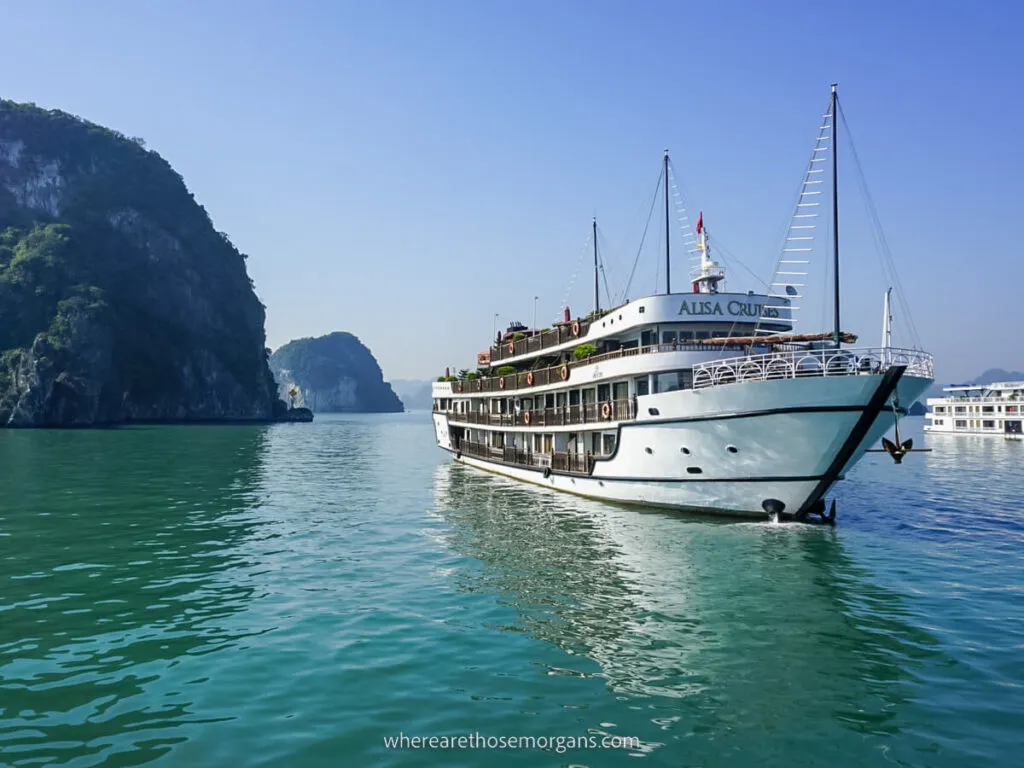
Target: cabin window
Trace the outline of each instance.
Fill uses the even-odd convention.
[[[1017,413],[1018,409],[1018,407],[1014,405],[1009,405],[1011,406],[1006,406],[1006,412],[1009,413]]]
[[[610,384],[600,384],[597,389],[597,398],[599,402],[607,402],[610,398]]]
[[[995,424],[994,420],[983,420],[982,424],[983,428],[990,429],[995,429]]]
[[[966,420],[955,420],[955,427],[958,428],[966,428],[967,424]]]
[[[594,431],[591,435],[591,444],[590,449],[593,453],[598,454],[601,452],[601,435]]]
[[[694,336],[693,331],[680,331],[678,335],[679,342],[689,341],[693,340]]]
[[[533,450],[536,452],[541,452],[543,444],[541,435],[535,434],[533,437]]]
[[[982,409],[982,413],[985,414],[990,414],[994,412],[993,406],[983,406]]]
[[[942,419],[935,419],[934,421],[934,425],[939,426],[940,426],[944,424],[944,420]]]
[[[728,337],[728,333],[725,331],[714,331],[710,334],[712,338],[724,338]]]
[[[676,331],[666,331],[662,333],[662,344],[672,344],[676,343]]]
[[[555,400],[554,393],[549,393],[545,395],[545,403],[544,408],[553,408],[555,404]]]
[[[646,395],[649,393],[648,384],[648,378],[645,376],[641,377],[637,377],[634,381],[635,385],[635,391],[638,396]]]
[[[642,346],[648,346],[653,343],[652,338],[652,331],[642,331],[641,336],[641,342],[640,342]]]
[[[580,390],[571,390],[569,393],[569,406],[576,406],[580,404]]]
[[[954,413],[957,414],[963,414],[967,411],[966,410],[964,406],[956,406],[954,409]]]
[[[695,338],[699,340],[702,339],[707,339],[711,336],[708,331],[696,331],[695,334]]]
[[[945,407],[941,406],[936,406],[933,411],[937,414],[944,414],[946,411]]]
[[[606,434],[602,436],[602,453],[605,455],[609,455],[614,452],[615,442],[615,434]]]
[[[504,448],[504,434],[495,432],[496,433],[492,433],[492,446],[496,448]]]
[[[658,393],[662,393],[692,388],[692,369],[683,369],[685,370],[674,371],[658,374],[654,378],[654,392]]]
[[[624,400],[628,398],[628,382],[618,382],[613,385],[613,400]]]
[[[595,402],[595,398],[596,390],[592,388],[582,390],[583,400],[583,404],[592,404]]]

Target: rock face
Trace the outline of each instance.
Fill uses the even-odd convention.
[[[315,412],[403,412],[403,404],[383,377],[380,367],[370,351],[353,335],[342,331],[316,338],[305,338],[292,341],[275,351],[270,358],[270,364],[279,386],[279,397],[288,398],[293,386],[297,391],[295,405],[310,408]]]
[[[132,421],[269,420],[285,411],[267,363],[263,308],[246,273],[245,257],[219,232],[170,165],[141,142],[58,111],[0,100],[0,426],[71,426]]]

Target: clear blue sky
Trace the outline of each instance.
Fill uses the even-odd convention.
[[[935,354],[939,382],[968,378],[991,366],[1024,368],[1018,334],[1024,325],[1024,152],[1021,141],[1024,5],[1010,2],[542,2],[535,0],[472,2],[139,2],[37,0],[5,4],[0,96],[68,111],[145,140],[175,167],[215,221],[249,257],[249,270],[267,310],[268,343],[274,348],[293,338],[346,329],[358,335],[379,359],[387,378],[433,378],[447,365],[469,365],[490,340],[493,313],[531,323],[535,294],[541,323],[557,317],[597,213],[613,290],[619,290],[636,252],[664,148],[670,148],[677,173],[720,242],[765,280],[770,276],[832,79],[840,83],[840,96],[924,346]],[[876,345],[885,283],[849,165],[841,183],[845,327]],[[633,280],[632,298],[655,289],[657,235]],[[590,309],[592,285],[585,260],[569,300],[574,316]],[[730,289],[758,288],[747,272],[732,265]],[[818,330],[823,313],[819,284],[806,330]],[[679,289],[686,264],[679,258],[672,269]]]

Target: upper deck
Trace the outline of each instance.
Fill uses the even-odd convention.
[[[489,366],[498,364],[519,365],[538,357],[570,352],[578,345],[585,342],[596,344],[602,341],[615,339],[648,326],[654,326],[656,332],[666,325],[698,329],[718,324],[727,328],[720,335],[728,335],[728,328],[734,327],[737,331],[760,322],[760,328],[772,333],[783,333],[792,330],[791,300],[749,293],[688,293],[666,294],[644,297],[607,311],[594,319],[558,323],[550,330],[519,340],[505,340],[490,347]]]

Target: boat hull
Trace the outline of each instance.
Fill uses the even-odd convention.
[[[464,454],[452,443],[447,416],[435,413],[438,444],[455,455],[456,461],[522,481],[591,498],[653,507],[695,510],[719,514],[765,518],[773,508],[791,516],[811,511],[834,485],[894,424],[893,393],[903,408],[913,403],[931,384],[932,379],[905,375],[887,383],[885,374],[734,383],[703,390],[684,390],[640,397],[638,410],[644,416],[608,426],[617,431],[614,454],[597,460],[591,475],[562,473],[539,466],[524,467]]]

